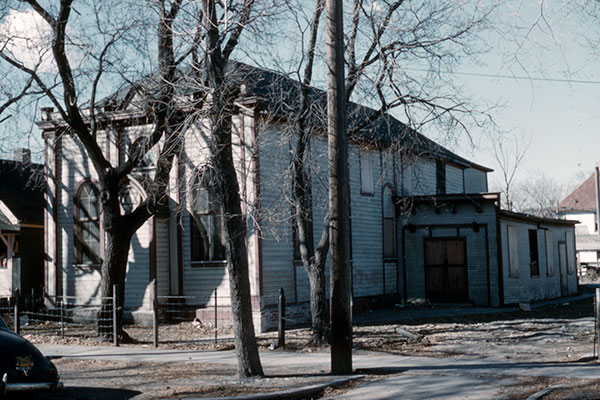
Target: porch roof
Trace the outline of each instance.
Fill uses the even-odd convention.
[[[16,233],[20,232],[20,228],[18,225],[11,223],[8,217],[0,210],[0,233]]]

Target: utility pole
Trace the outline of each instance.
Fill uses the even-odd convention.
[[[329,174],[329,195],[331,254],[331,290],[330,305],[331,327],[331,369],[333,374],[348,374],[352,372],[352,322],[350,306],[350,249],[348,147],[346,132],[343,25],[342,0],[326,0],[327,34],[327,84],[328,144]]]

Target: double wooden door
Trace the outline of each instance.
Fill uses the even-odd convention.
[[[429,300],[433,302],[459,302],[468,301],[468,274],[466,254],[466,242],[465,238],[427,238],[425,241],[425,275],[426,295]]]

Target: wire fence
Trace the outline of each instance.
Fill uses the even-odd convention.
[[[81,302],[78,298],[71,296],[51,296],[34,293],[21,294],[17,291],[15,296],[0,298],[0,313],[12,329],[17,333],[24,335],[35,335],[58,336],[62,338],[74,337],[81,338],[90,338],[102,336],[107,340],[119,340],[115,336],[115,297],[94,298],[92,302]]]
[[[23,335],[41,335],[58,337],[87,339],[98,338],[104,341],[112,341],[114,345],[119,345],[120,336],[117,331],[118,308],[116,298],[117,290],[115,286],[112,297],[96,298],[85,303],[73,296],[49,296],[38,293],[22,294],[17,292],[15,296],[0,298],[0,314],[14,331]],[[196,343],[227,344],[233,341],[233,315],[229,296],[220,296],[215,288],[210,296],[157,296],[155,282],[151,288],[151,304],[149,309],[138,313],[146,316],[144,323],[125,326],[127,333],[134,342],[152,344],[157,348],[160,343],[173,345]],[[285,347],[286,312],[285,297],[281,288],[279,295],[255,299],[251,305],[255,317],[264,317],[266,309],[279,331],[279,347]],[[287,325],[297,325],[296,321],[290,320]]]

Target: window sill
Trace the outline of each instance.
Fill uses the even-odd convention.
[[[224,267],[228,264],[226,260],[221,260],[219,261],[191,261],[190,265],[191,265],[192,268],[203,268],[220,267]]]
[[[73,264],[74,267],[80,269],[98,269],[98,271],[101,267],[101,264]]]

